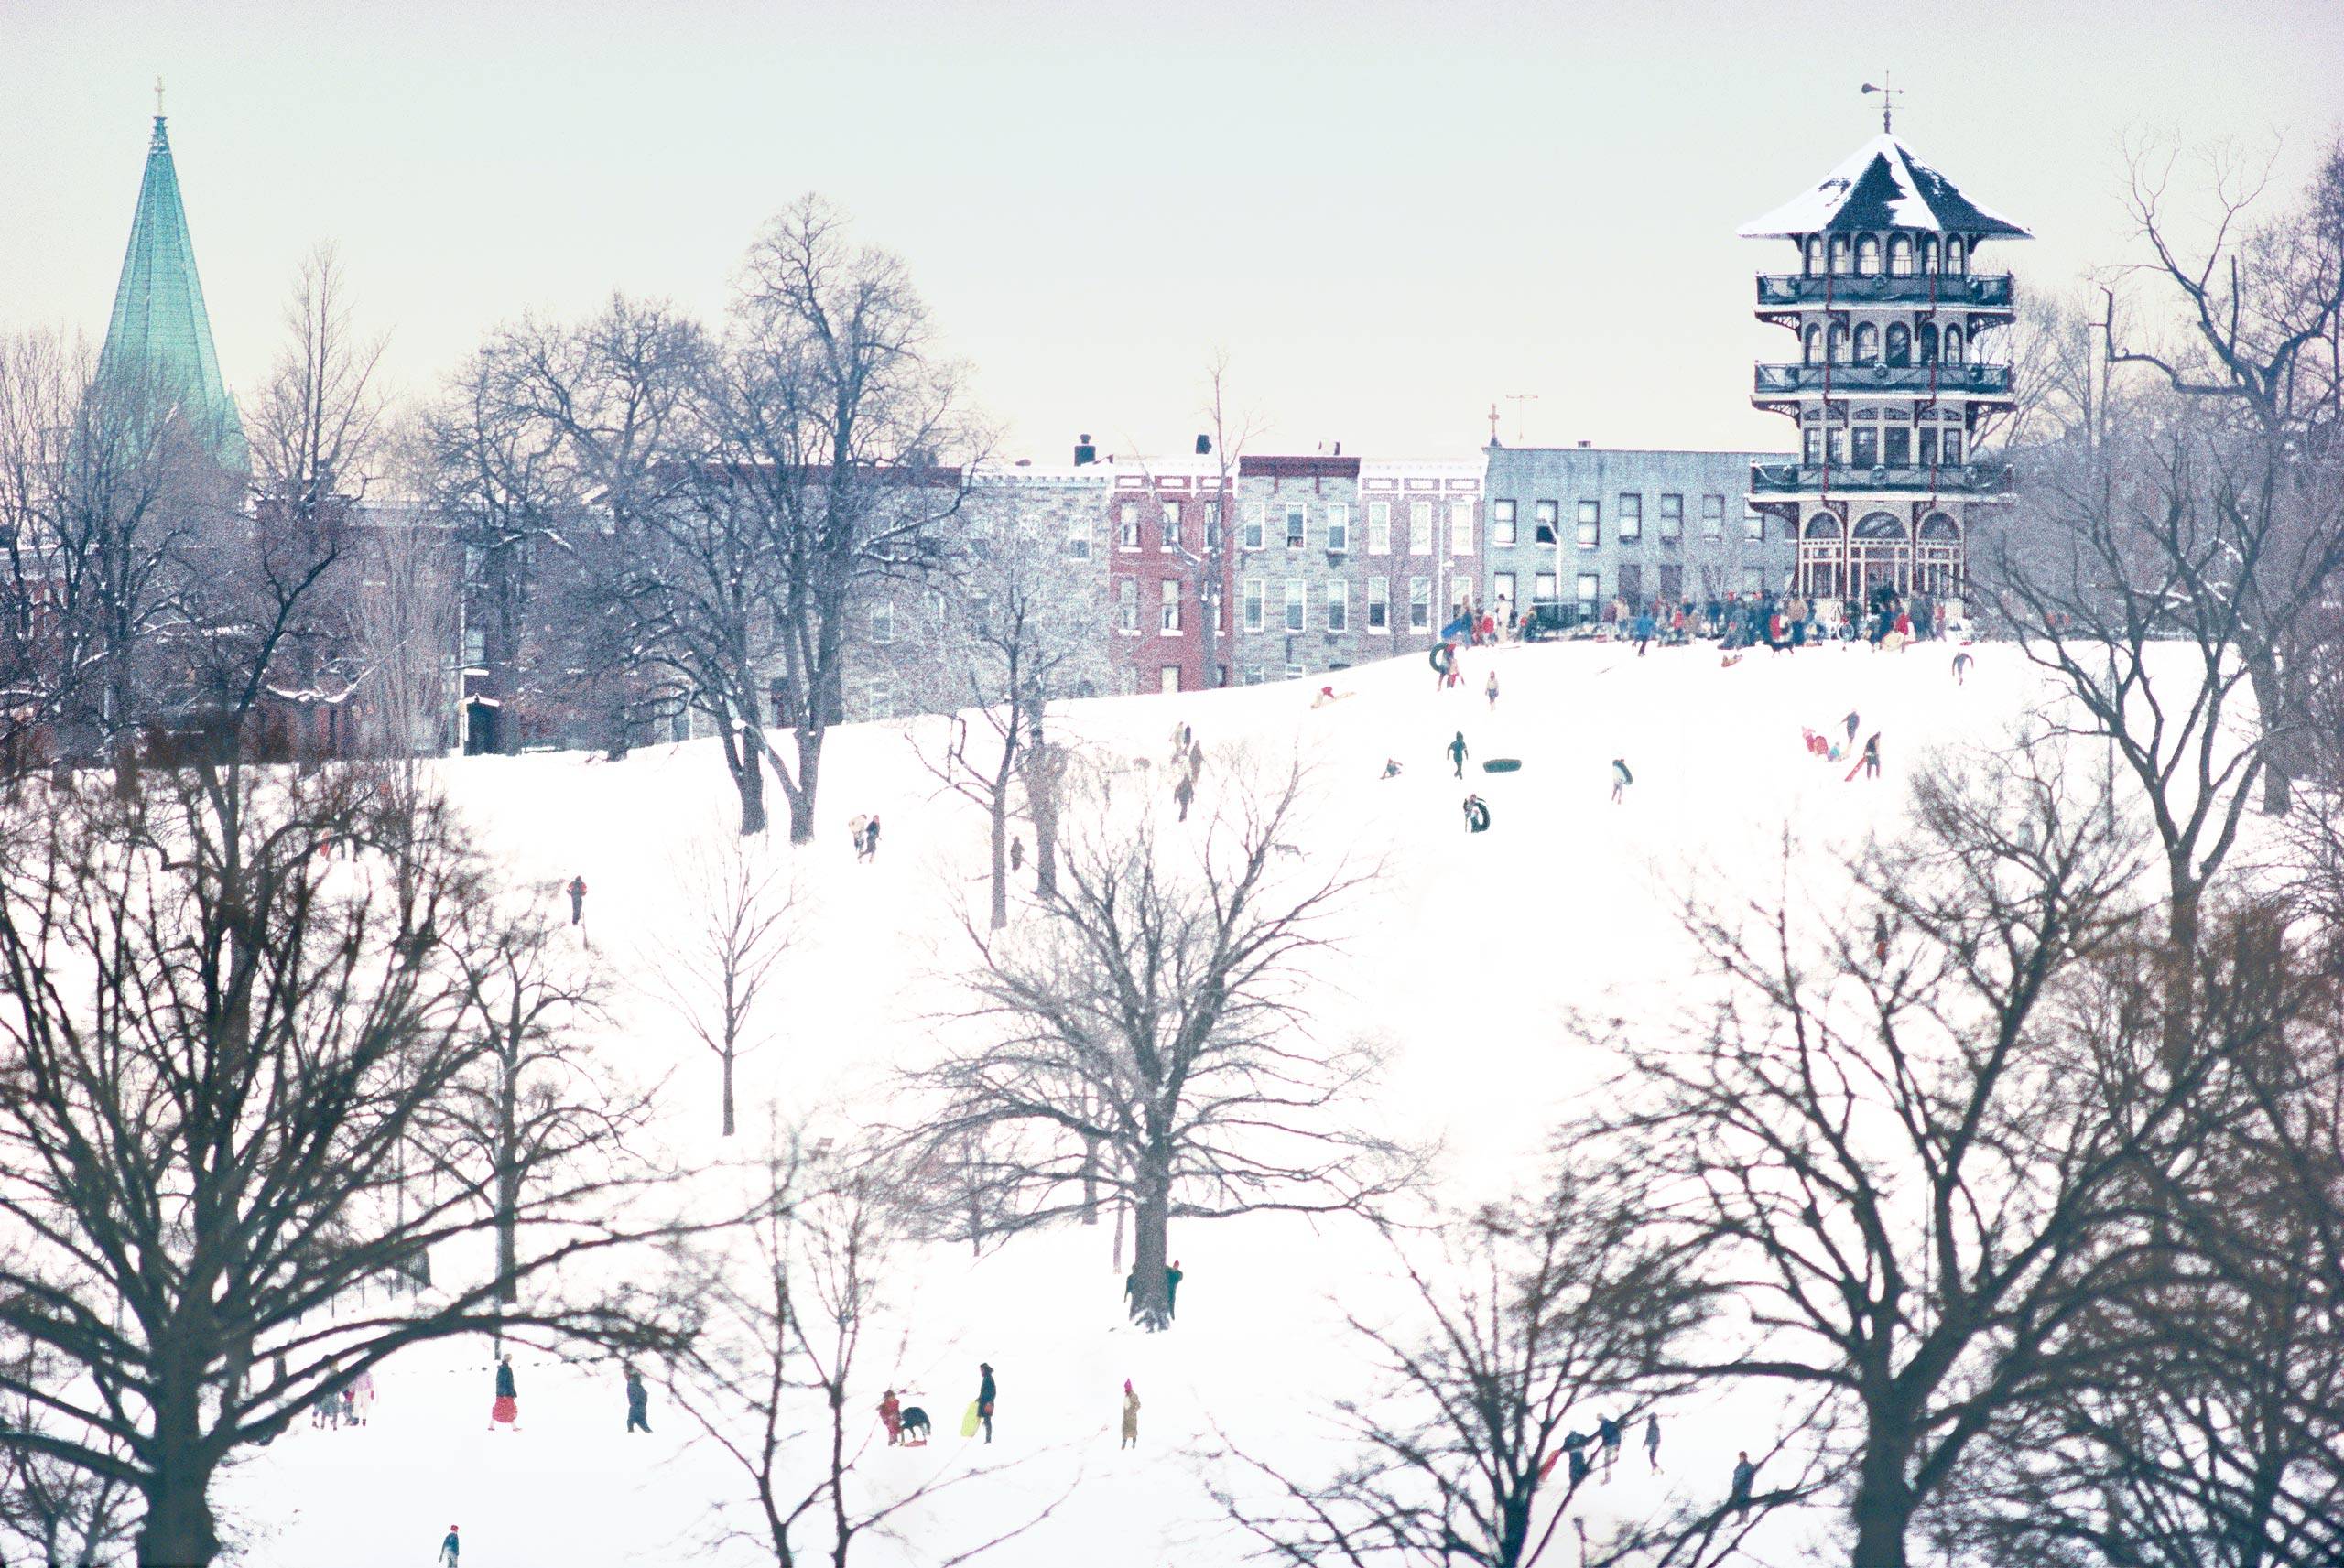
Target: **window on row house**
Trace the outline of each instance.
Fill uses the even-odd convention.
[[[1389,554],[1391,547],[1391,503],[1387,501],[1379,500],[1368,502],[1368,551],[1374,556]]]
[[[1127,577],[1117,579],[1117,626],[1119,631],[1127,633],[1136,633],[1138,630],[1138,602],[1136,579]]]
[[[1245,550],[1259,550],[1264,547],[1265,508],[1264,503],[1248,503],[1242,531],[1241,547]]]
[[[1618,497],[1617,536],[1622,542],[1641,540],[1643,512],[1641,493],[1622,493]]]
[[[1658,531],[1660,539],[1666,543],[1673,543],[1681,539],[1684,518],[1684,499],[1682,494],[1663,493],[1659,499],[1659,515]]]
[[[1510,606],[1516,605],[1517,578],[1514,572],[1500,572],[1492,575],[1492,602],[1503,602]]]
[[[1491,505],[1490,540],[1492,546],[1510,546],[1517,542],[1516,502],[1510,499],[1492,501]]]
[[[1347,503],[1332,503],[1328,505],[1325,524],[1325,547],[1329,553],[1341,554],[1347,553],[1349,548],[1349,507]]]
[[[1643,599],[1642,565],[1630,563],[1621,565],[1618,574],[1618,593],[1632,608],[1640,606]]]
[[[1367,625],[1370,630],[1388,630],[1390,616],[1388,579],[1382,577],[1371,577],[1367,586]]]
[[[1176,550],[1181,546],[1181,506],[1177,501],[1161,503],[1160,522],[1160,547],[1165,550]]]
[[[1409,554],[1416,556],[1431,555],[1433,546],[1433,523],[1432,503],[1427,501],[1416,501],[1410,503],[1409,526]]]
[[[1409,580],[1409,628],[1414,631],[1428,631],[1431,625],[1431,585],[1429,578],[1413,577]]]
[[[1704,539],[1715,541],[1721,538],[1724,520],[1724,496],[1716,494],[1708,494],[1701,497],[1702,534]]]
[[[1137,549],[1140,545],[1140,509],[1136,503],[1126,502],[1119,504],[1117,543],[1119,549]]]
[[[1181,629],[1180,583],[1174,578],[1160,580],[1160,632],[1164,633],[1177,633]]]
[[[1264,585],[1260,579],[1248,579],[1243,581],[1242,591],[1242,612],[1244,631],[1257,633],[1264,628]]]
[[[891,643],[895,639],[895,607],[892,600],[883,600],[872,606],[870,613],[870,641],[874,643]]]
[[[1600,575],[1594,572],[1583,572],[1577,575],[1577,598],[1585,612],[1592,614],[1601,598]]]
[[[1092,529],[1091,520],[1086,517],[1079,517],[1069,522],[1066,538],[1067,552],[1069,556],[1080,559],[1088,559],[1091,555]]]
[[[1260,665],[1245,665],[1242,671],[1242,681],[1245,686],[1264,684],[1265,677],[1264,667]]]
[[[1534,518],[1535,524],[1534,543],[1551,546],[1558,542],[1558,503],[1551,500],[1540,500],[1534,503]]]
[[[1284,629],[1291,633],[1304,631],[1307,609],[1307,584],[1301,579],[1289,579],[1285,582]]]
[[[1581,500],[1577,504],[1576,542],[1579,548],[1596,548],[1601,543],[1601,515],[1600,502],[1593,500]]]
[[[1747,540],[1763,542],[1764,538],[1764,514],[1754,510],[1746,510],[1744,521],[1745,535]]]
[[[1285,509],[1286,542],[1288,550],[1307,547],[1308,522],[1308,504],[1301,503],[1288,503]]]
[[[1348,583],[1344,579],[1328,579],[1325,589],[1325,629],[1332,633],[1348,631]]]
[[[1556,600],[1557,580],[1555,573],[1542,571],[1534,575],[1534,602],[1551,602]]]
[[[1449,509],[1449,553],[1454,557],[1466,557],[1473,554],[1473,507],[1470,502],[1451,502]]]
[[[1216,499],[1204,503],[1204,546],[1207,551],[1216,551],[1221,547],[1221,521],[1222,503]]]

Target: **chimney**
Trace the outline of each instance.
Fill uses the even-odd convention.
[[[1333,456],[1340,457],[1342,451],[1342,446],[1340,440],[1336,440],[1333,445]]]
[[[1208,456],[1211,454],[1212,449],[1210,435],[1199,433],[1195,438],[1195,454],[1199,456]]]
[[[1591,448],[1591,444],[1590,440],[1581,439],[1577,442],[1577,447],[1581,449],[1587,449]]]
[[[1074,451],[1074,464],[1079,467],[1095,463],[1098,460],[1095,447],[1089,433],[1082,433]]]

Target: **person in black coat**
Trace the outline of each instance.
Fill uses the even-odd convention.
[[[1738,1453],[1738,1461],[1733,1470],[1730,1503],[1739,1518],[1745,1515],[1753,1500],[1753,1493],[1756,1466],[1750,1461],[1747,1452]]]
[[[1179,1263],[1176,1259],[1165,1274],[1167,1292],[1168,1314],[1177,1318],[1177,1297],[1179,1285],[1185,1276]]]
[[[997,1390],[993,1371],[989,1364],[981,1363],[981,1383],[977,1400],[979,1414],[986,1443],[990,1444],[993,1437],[993,1420]]]
[[[630,1434],[638,1429],[647,1434],[652,1431],[647,1422],[647,1390],[637,1368],[628,1367],[625,1373],[625,1389],[627,1410],[626,1432]]]

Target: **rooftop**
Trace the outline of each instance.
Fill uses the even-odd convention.
[[[2026,229],[1968,198],[1947,178],[1921,161],[1894,135],[1883,133],[1867,142],[1816,186],[1738,230],[1741,238],[1792,237],[1808,234],[1902,229],[2015,238],[2032,238]]]

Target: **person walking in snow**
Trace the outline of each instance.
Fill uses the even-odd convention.
[[[1878,779],[1881,770],[1880,733],[1874,730],[1865,741],[1859,765],[1867,779]]]
[[[494,1393],[490,1431],[494,1432],[501,1424],[518,1432],[517,1388],[509,1352],[500,1357],[495,1372]]]
[[[1168,1316],[1177,1317],[1177,1296],[1179,1284],[1185,1276],[1178,1260],[1175,1260],[1165,1274]]]
[[[900,1442],[902,1427],[901,1405],[895,1391],[891,1389],[886,1390],[877,1411],[887,1432],[889,1446],[897,1445]]]
[[[1185,773],[1174,784],[1173,797],[1177,807],[1177,820],[1185,823],[1194,798],[1195,789],[1194,775]]]
[[[983,1431],[985,1443],[989,1444],[993,1441],[993,1414],[997,1392],[995,1378],[991,1364],[981,1363],[981,1384],[976,1401],[978,1417]]]
[[[1131,1380],[1127,1379],[1124,1383],[1120,1449],[1135,1448],[1138,1438],[1138,1416],[1140,1403]]]
[[[1852,745],[1860,727],[1860,714],[1852,709],[1843,719],[1848,742]]]
[[[1622,758],[1614,757],[1612,761],[1612,785],[1611,798],[1614,805],[1623,803],[1625,790],[1633,782],[1632,773]]]
[[[1974,662],[1972,656],[1967,651],[1957,653],[1951,663],[1951,670],[1958,685],[1966,685],[1966,676]]]
[[[440,1545],[436,1563],[438,1568],[459,1568],[460,1559],[460,1538],[458,1526],[451,1524]]]
[[[1485,693],[1490,709],[1493,711],[1499,694],[1500,687],[1497,675],[1493,669],[1490,672],[1485,687]]]
[[[1633,624],[1636,645],[1636,654],[1639,658],[1645,656],[1655,631],[1654,616],[1647,611],[1637,613]]]
[[[581,924],[582,919],[582,904],[588,890],[582,876],[574,875],[566,889],[570,898],[571,914],[570,924],[574,925]]]
[[[1450,662],[1453,656],[1453,651],[1450,644],[1445,641],[1434,646],[1429,655],[1429,662],[1436,676],[1436,691],[1442,689],[1448,685]]]
[[[850,819],[849,827],[852,846],[858,862],[863,858],[864,838],[868,818],[863,815],[858,815]]]
[[[377,1396],[376,1384],[369,1368],[361,1370],[352,1385],[354,1421],[361,1426],[367,1425]]]
[[[1469,795],[1464,801],[1462,809],[1469,832],[1478,834],[1489,830],[1492,819],[1490,810],[1486,803],[1477,795]]]
[[[1738,1459],[1732,1473],[1731,1490],[1729,1502],[1735,1511],[1737,1518],[1744,1517],[1752,1502],[1756,1467],[1750,1460],[1746,1451],[1738,1452]]]
[[[1612,1477],[1622,1443],[1622,1427],[1619,1419],[1606,1415],[1599,1420],[1598,1434],[1601,1447],[1602,1458],[1603,1482],[1606,1486]]]
[[[874,813],[868,819],[863,829],[863,847],[862,858],[866,860],[874,860],[879,846],[881,827],[879,816]]]
[[[1648,1416],[1644,1444],[1651,1471],[1655,1475],[1658,1471],[1658,1455],[1661,1441],[1660,1425],[1655,1413]]]
[[[1454,738],[1445,751],[1453,762],[1453,777],[1462,780],[1462,764],[1470,753],[1461,730],[1455,733]]]
[[[1384,770],[1380,776],[1380,780],[1400,776],[1402,768],[1395,759],[1388,758]]]
[[[647,1434],[652,1432],[647,1420],[647,1390],[638,1369],[629,1365],[625,1371],[624,1384],[627,1410],[626,1433],[630,1434],[638,1430]]]
[[[1123,1289],[1128,1316],[1135,1317],[1139,1309],[1139,1299],[1137,1295],[1138,1271],[1135,1264],[1127,1274]]]
[[[1014,836],[1009,849],[1009,864],[1013,873],[1022,871],[1025,858],[1025,849],[1021,836]]]

